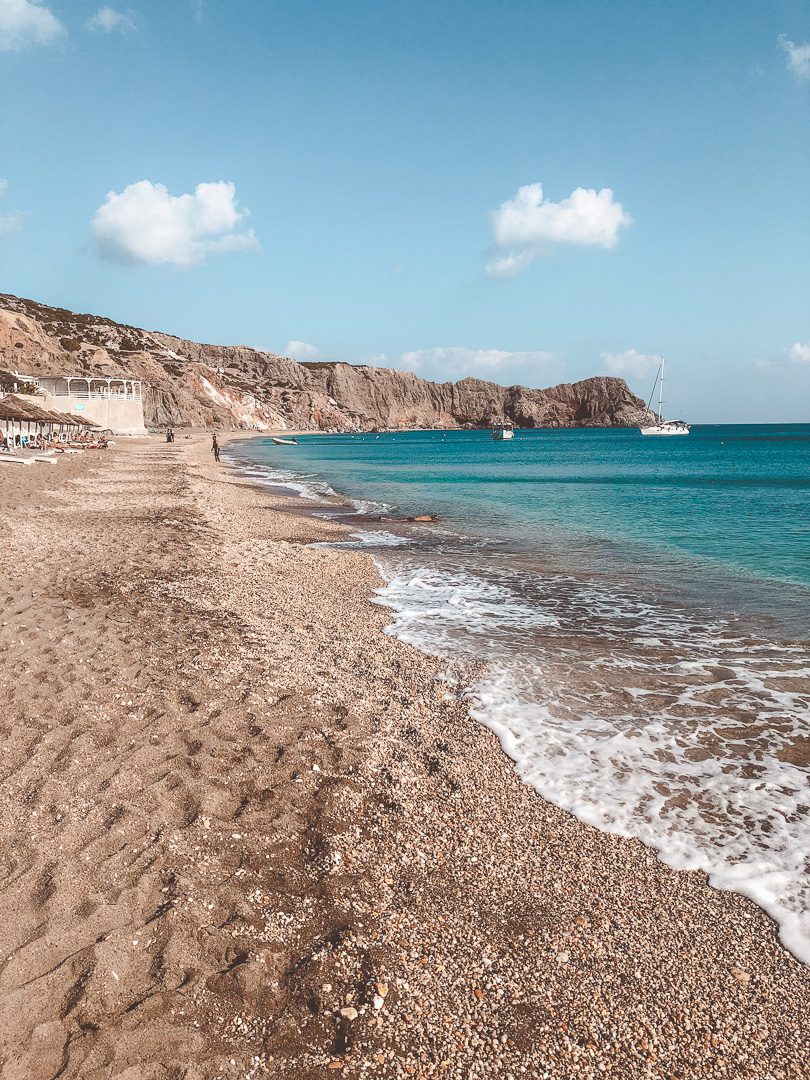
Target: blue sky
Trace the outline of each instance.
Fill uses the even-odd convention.
[[[695,421],[810,420],[810,2],[484,2],[183,0],[103,4],[63,0],[0,0],[0,290],[206,341],[408,367],[428,377],[478,376],[539,386],[615,371],[646,397],[657,355],[667,356],[673,410]]]

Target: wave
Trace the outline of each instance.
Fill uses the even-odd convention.
[[[230,461],[244,477],[261,486],[286,489],[292,493],[310,501],[321,501],[333,505],[335,500],[340,500],[342,505],[338,516],[343,517],[353,512],[358,515],[390,514],[394,509],[393,505],[382,501],[349,498],[342,495],[315,474],[260,464],[253,460],[234,457]]]
[[[311,546],[337,549],[386,548],[408,546],[413,543],[411,538],[394,534],[383,530],[376,531],[353,531],[346,540],[318,542]]]
[[[495,732],[520,774],[541,796],[603,831],[635,837],[656,851],[667,866],[707,872],[713,885],[749,896],[775,919],[785,947],[810,964],[810,887],[805,864],[809,844],[806,773],[792,758],[806,736],[810,659],[804,646],[746,637],[721,619],[703,620],[689,612],[599,584],[562,576],[542,578],[500,568],[495,578],[450,565],[401,564],[393,554],[374,558],[386,581],[375,600],[393,610],[389,633],[433,655],[487,660],[486,674],[467,690],[472,717]]]

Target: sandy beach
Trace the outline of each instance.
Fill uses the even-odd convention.
[[[308,545],[341,536],[343,527],[298,515],[296,502],[255,488],[210,454],[210,435],[166,444],[153,437],[0,476],[2,516],[0,714],[4,749],[0,790],[0,1077],[4,1080],[161,1080],[276,1077],[721,1078],[788,1080],[808,1076],[810,972],[781,947],[772,921],[749,900],[710,888],[704,875],[670,870],[637,841],[602,834],[543,801],[520,781],[493,735],[470,719],[462,693],[466,675],[384,634],[390,614],[369,602],[380,580],[367,554]]]

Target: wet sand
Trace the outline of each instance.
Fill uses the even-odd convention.
[[[149,439],[0,477],[3,541],[0,551],[0,726],[3,742],[0,794],[0,1076],[5,1080],[308,1077],[696,1077],[796,1078],[808,1075],[810,972],[781,948],[772,922],[748,900],[711,889],[703,875],[669,870],[637,842],[594,831],[547,803],[520,782],[493,735],[471,720],[447,667],[384,635],[388,614],[367,601],[379,582],[366,554],[305,546],[341,534],[342,527],[288,513],[295,504],[254,489],[209,455],[210,436],[168,445]]]

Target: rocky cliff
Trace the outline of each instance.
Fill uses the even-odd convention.
[[[145,409],[147,425],[363,430],[378,428],[488,426],[506,419],[520,427],[567,426],[633,426],[644,417],[645,407],[620,378],[600,377],[541,390],[519,386],[507,387],[469,377],[456,383],[432,383],[405,371],[340,363],[307,364],[245,347],[207,345],[119,324],[99,316],[78,314],[0,293],[0,370],[32,375],[63,374],[136,377],[147,383]]]

